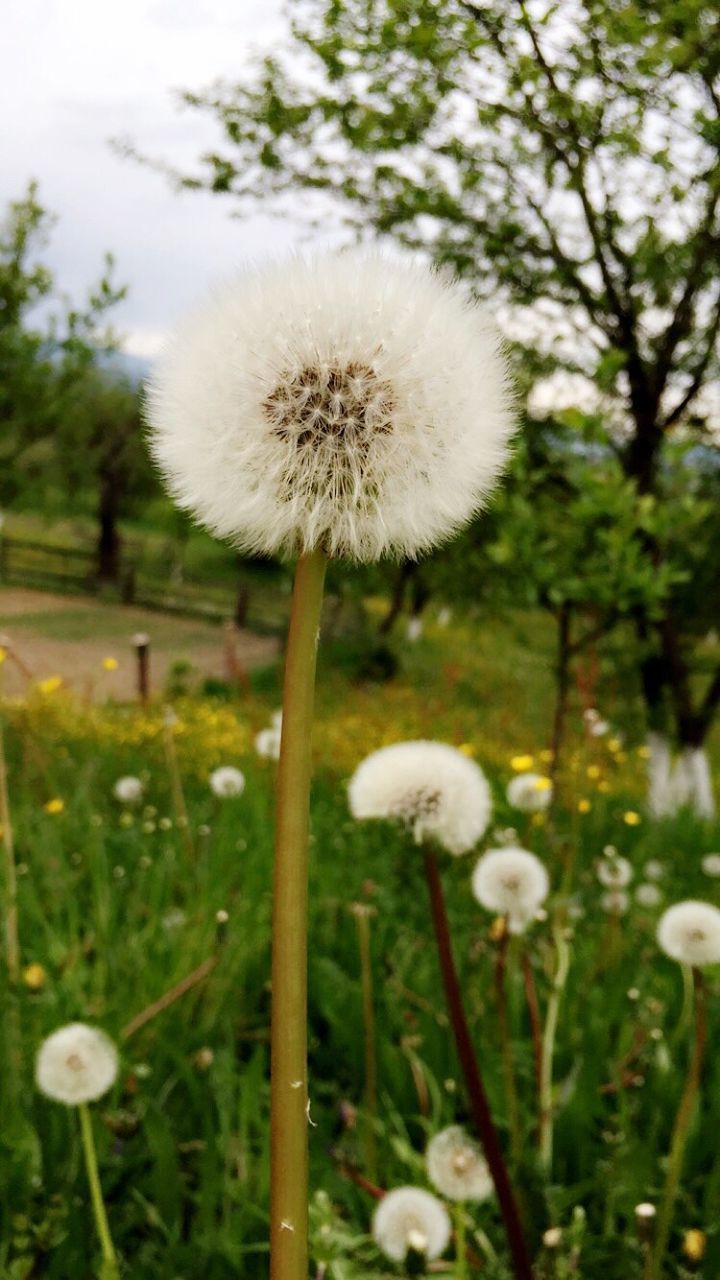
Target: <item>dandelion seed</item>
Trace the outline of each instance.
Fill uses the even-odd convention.
[[[138,777],[132,776],[126,776],[118,779],[113,786],[113,795],[120,803],[133,805],[139,803],[142,798],[144,790],[142,781]]]
[[[444,1206],[434,1195],[420,1188],[407,1186],[394,1189],[386,1194],[379,1203],[373,1217],[372,1232],[376,1245],[385,1256],[396,1262],[403,1262],[410,1250],[421,1253],[430,1261],[440,1257],[447,1247],[451,1233],[450,1219]]]
[[[242,278],[186,324],[156,368],[148,402],[154,455],[177,502],[213,531],[247,551],[263,553],[325,551],[329,554],[368,562],[387,554],[414,556],[450,536],[480,509],[503,467],[514,426],[504,360],[487,320],[463,292],[423,266],[358,251],[278,264]]]
[[[453,1125],[442,1130],[431,1139],[426,1150],[426,1163],[428,1176],[438,1192],[448,1199],[459,1201],[483,1201],[493,1193],[493,1185],[488,1166],[479,1144],[469,1137],[462,1127]]]
[[[223,766],[214,770],[210,775],[209,781],[212,792],[220,798],[231,798],[241,795],[245,787],[245,777],[240,770],[232,766]]]
[[[667,909],[660,919],[657,931],[657,940],[662,950],[670,957],[684,964],[699,967],[720,962],[720,910],[713,905],[700,901],[688,900],[676,904]]]
[[[417,843],[431,838],[454,855],[460,855],[472,849],[486,830],[491,810],[490,788],[482,771],[476,763],[451,746],[439,742],[417,741],[394,744],[372,753],[359,765],[349,784],[348,793],[351,813],[357,819],[381,818],[398,819],[408,827]]]
[[[618,856],[601,860],[597,867],[597,879],[605,888],[624,888],[632,881],[633,871],[632,867],[628,859]]]
[[[53,1100],[74,1106],[98,1099],[110,1089],[116,1080],[118,1069],[118,1055],[112,1040],[103,1032],[96,1028],[82,1023],[73,1023],[60,1028],[41,1044],[36,1060],[35,1077],[39,1090]]]
[[[516,846],[488,850],[478,861],[472,876],[472,888],[474,895],[483,907],[507,917],[510,932],[519,933],[524,931],[549,893],[549,880],[547,872],[541,861],[532,853]]]
[[[547,809],[552,799],[552,784],[550,778],[531,772],[523,772],[511,779],[507,787],[506,793],[509,804],[522,812],[532,813]]]

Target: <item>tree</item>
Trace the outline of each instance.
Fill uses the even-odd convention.
[[[354,230],[392,236],[465,274],[481,297],[494,298],[529,374],[538,378],[560,368],[594,394],[603,417],[605,439],[639,498],[678,502],[678,486],[689,478],[688,458],[677,472],[670,444],[677,437],[717,448],[711,432],[711,392],[717,392],[720,285],[717,268],[720,231],[720,19],[716,5],[698,0],[493,0],[489,3],[382,0],[311,0],[294,4],[289,48],[258,61],[243,82],[183,94],[185,104],[215,118],[223,140],[191,174],[173,174],[183,187],[210,190],[232,199],[236,213],[275,196],[280,210],[298,212],[291,194],[299,189],[316,197],[303,203],[316,213],[334,200]],[[636,610],[639,661],[650,726],[665,733],[671,721],[680,747],[698,749],[720,701],[720,666],[696,686],[700,656],[695,629],[671,592],[662,619]],[[649,529],[639,535],[648,561],[658,570],[665,551]]]

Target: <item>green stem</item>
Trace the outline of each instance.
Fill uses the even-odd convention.
[[[658,1214],[656,1240],[653,1255],[652,1280],[660,1280],[671,1229],[675,1202],[680,1182],[685,1149],[699,1089],[707,1032],[705,988],[700,969],[694,968],[692,972],[695,992],[695,1037],[684,1089],[674,1123],[664,1191]]]
[[[500,1047],[504,1078],[513,1165],[517,1168],[522,1157],[522,1138],[519,1107],[515,1078],[511,1038],[509,1027],[506,977],[510,938],[506,923],[505,931],[497,946],[495,969],[496,993],[497,999]]]
[[[13,836],[7,782],[7,771],[4,744],[3,726],[0,720],[0,837],[2,841],[4,853],[5,905],[5,928],[6,958],[8,977],[11,986],[17,986],[20,975],[20,957],[18,932],[17,881],[14,853]]]
[[[164,741],[166,762],[170,779],[175,816],[176,826],[180,829],[187,853],[191,859],[194,855],[193,840],[177,757],[173,727],[174,719],[171,712],[167,712],[164,721]]]
[[[100,1242],[103,1261],[103,1268],[102,1272],[104,1280],[117,1280],[119,1273],[117,1260],[110,1233],[99,1177],[90,1113],[86,1102],[78,1106],[81,1135],[94,1218]]]
[[[281,746],[277,783],[277,810],[273,894],[271,1058],[271,1173],[270,1280],[308,1280],[308,1097],[307,1074],[307,928],[309,809],[311,770],[311,741],[317,644],[322,604],[326,559],[319,551],[301,557],[297,564],[286,655]]]
[[[455,1272],[456,1280],[466,1280],[467,1273],[466,1215],[464,1202],[457,1202],[454,1206],[455,1234]]]
[[[366,1151],[366,1173],[371,1182],[377,1182],[377,1066],[372,967],[370,945],[370,916],[372,909],[363,903],[355,903],[352,908],[356,924],[360,957],[364,1039],[365,1095],[366,1122],[365,1127]]]
[[[553,927],[553,937],[557,958],[556,968],[548,1004],[542,1043],[540,1086],[539,1145],[541,1164],[548,1176],[551,1172],[553,1149],[553,1061],[560,1002],[568,976],[570,957],[570,951],[564,935],[564,924],[560,922]]]

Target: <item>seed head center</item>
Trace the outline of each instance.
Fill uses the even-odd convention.
[[[329,363],[319,361],[317,365],[308,364],[298,369],[286,371],[263,402],[263,409],[274,431],[282,438],[292,442],[300,449],[330,441],[366,447],[372,434],[386,434],[392,429],[393,395],[390,387],[370,365],[357,361]]]

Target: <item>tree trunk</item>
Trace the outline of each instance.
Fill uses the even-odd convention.
[[[100,582],[118,583],[120,569],[121,540],[117,524],[118,516],[116,489],[111,478],[105,478],[101,481],[100,498],[98,513],[99,529],[97,545],[97,577]]]
[[[389,635],[404,606],[406,591],[407,587],[412,580],[417,570],[417,564],[413,561],[405,561],[399,568],[395,579],[389,608],[379,627],[379,635],[384,636]]]

